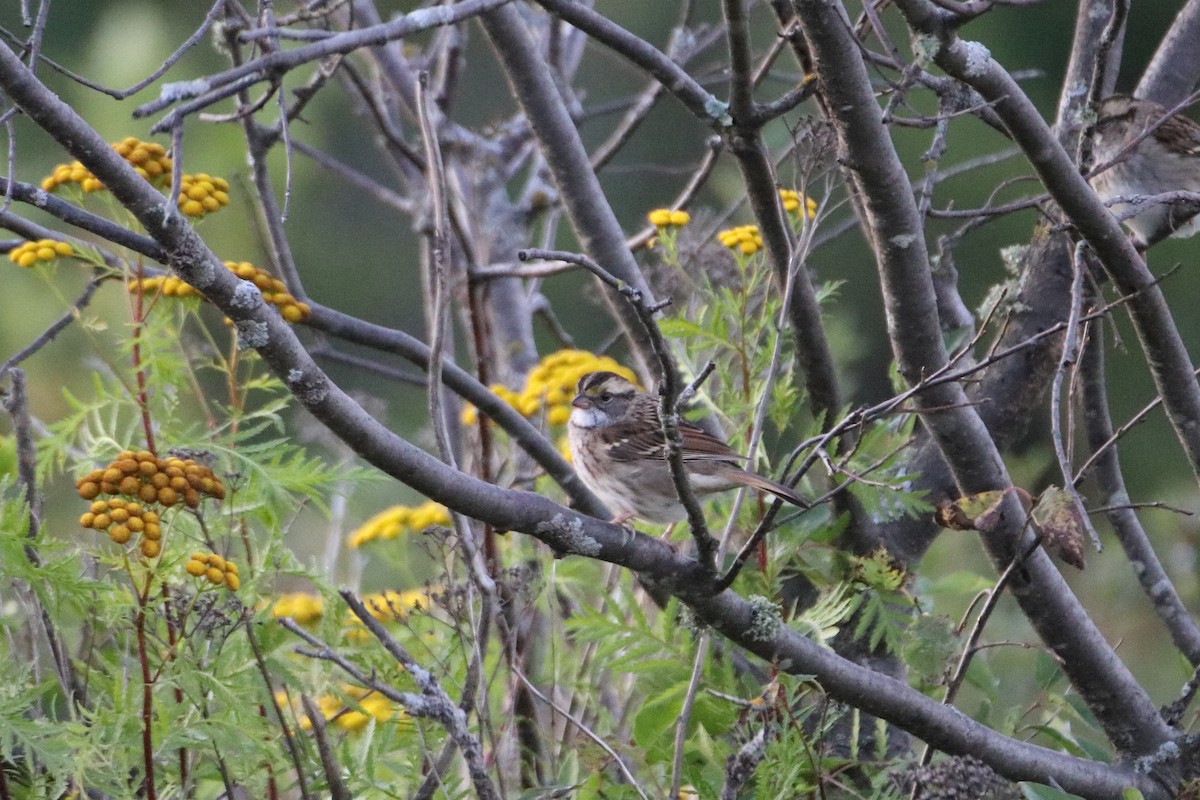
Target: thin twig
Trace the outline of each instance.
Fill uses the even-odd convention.
[[[1087,244],[1081,241],[1076,246],[1073,259],[1074,271],[1071,288],[1071,304],[1059,364],[1052,381],[1050,402],[1051,424],[1051,436],[1057,460],[1064,482],[1064,490],[1069,494],[1084,527],[1099,553],[1103,548],[1099,535],[1095,530],[1082,499],[1073,481],[1074,472],[1071,465],[1062,428],[1062,383],[1068,372],[1073,371],[1078,359],[1080,318],[1082,314],[1084,277],[1087,271],[1084,255]]]
[[[247,640],[251,647],[256,665],[263,682],[264,690],[269,699],[284,738],[285,745],[294,766],[298,788],[302,797],[306,799],[313,797],[309,791],[304,765],[296,738],[288,723],[273,689],[271,675],[262,650],[256,636],[254,624],[246,624],[244,628]]]
[[[673,209],[681,209],[689,205],[708,180],[725,146],[724,138],[713,136],[706,141],[707,148],[704,156],[693,172],[688,182],[668,206]],[[641,249],[656,235],[656,226],[650,225],[628,238],[627,243],[631,250]]]
[[[683,762],[687,737],[687,732],[703,673],[703,668],[706,661],[710,642],[710,633],[706,630],[700,634],[693,660],[692,670],[679,714],[675,726],[671,772],[672,777],[669,797],[679,797],[683,776]]]
[[[66,327],[79,318],[81,311],[89,304],[97,289],[104,279],[100,277],[93,277],[88,283],[83,291],[67,311],[57,320],[49,326],[30,343],[5,361],[0,367],[0,378],[22,362],[50,343]]]
[[[526,686],[533,696],[547,705],[569,722],[595,743],[609,755],[629,783],[643,800],[649,800],[647,795],[618,753],[602,738],[581,720],[572,715],[539,690],[524,674],[519,668],[514,667],[513,671],[517,678]]]
[[[372,615],[352,592],[344,590],[339,593],[354,614],[414,681],[421,694],[401,692],[368,673],[290,619],[279,620],[283,626],[317,649],[313,651],[297,649],[304,656],[331,661],[361,684],[400,704],[413,716],[430,718],[440,723],[455,742],[463,756],[474,788],[480,800],[498,800],[499,795],[489,775],[479,739],[467,729],[465,712],[453,702],[430,672],[423,667],[391,635],[379,620]]]
[[[206,93],[215,88],[223,88],[235,83],[245,87],[264,80],[272,81],[293,68],[331,55],[348,53],[366,47],[380,45],[433,28],[456,23],[505,4],[510,0],[467,0],[454,5],[418,9],[388,22],[343,32],[317,42],[292,49],[269,52],[259,58],[197,81],[164,85],[158,98],[133,110],[134,118],[141,118],[158,112],[180,101]]]
[[[199,42],[211,27],[219,14],[227,6],[227,0],[216,0],[201,24],[173,53],[164,60],[160,67],[143,79],[125,89],[115,90],[91,81],[40,54],[39,59],[56,71],[84,86],[119,100],[125,99],[140,91],[153,83],[170,69],[185,53]]]
[[[1163,718],[1170,726],[1177,726],[1181,721],[1184,714],[1200,688],[1200,665],[1196,665],[1192,674],[1182,687],[1179,696],[1173,701],[1162,709]]]
[[[40,567],[43,562],[34,544],[40,535],[42,518],[42,497],[37,488],[37,476],[36,445],[33,438],[33,420],[29,412],[27,391],[24,371],[15,367],[10,369],[11,387],[6,396],[0,392],[0,404],[11,419],[17,454],[17,481],[23,492],[29,520],[24,547],[25,557],[33,567]],[[86,695],[68,653],[48,610],[40,601],[35,593],[31,593],[29,600],[37,610],[55,667],[56,677],[65,696],[71,699],[70,711],[74,712],[86,708]]]
[[[943,704],[952,705],[965,678],[967,670],[977,650],[977,644],[985,627],[1003,594],[1003,590],[1015,572],[1036,549],[1041,546],[1040,540],[1035,540],[1028,548],[1019,554],[1005,569],[998,578],[995,585],[987,595],[960,655],[958,663],[948,682]],[[921,764],[928,764],[934,750],[926,744],[920,759]]]
[[[326,723],[324,715],[315,702],[307,694],[301,694],[301,701],[310,724],[330,792],[331,800],[351,800],[353,796],[342,779],[342,772],[326,734]]]
[[[697,377],[686,386],[679,394],[676,404],[676,409],[681,411],[690,403],[695,396],[698,390],[715,370],[716,366],[715,361],[709,360],[701,370]]]
[[[440,457],[448,464],[455,465],[455,460],[442,408],[442,394],[441,375],[447,324],[448,296],[446,284],[448,248],[447,225],[448,209],[444,168],[436,131],[432,126],[428,92],[429,73],[421,71],[418,75],[418,117],[425,149],[425,161],[427,165],[427,183],[431,207],[432,227],[427,233],[432,275],[432,306],[429,313],[430,358],[427,403]]]

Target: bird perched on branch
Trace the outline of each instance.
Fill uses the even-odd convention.
[[[657,524],[675,523],[686,518],[686,512],[677,495],[668,460],[668,450],[661,426],[659,399],[637,390],[629,380],[610,372],[591,372],[580,379],[568,424],[568,437],[574,465],[584,483],[616,514],[614,522],[623,523],[634,518]],[[726,443],[686,420],[679,421],[683,461],[692,488],[698,498],[742,485],[770,493],[803,509],[810,505],[791,488],[743,468],[738,462],[746,459],[733,451]]]
[[[1098,119],[1092,128],[1093,166],[1102,170],[1090,178],[1091,185],[1105,202],[1117,197],[1136,195],[1149,196],[1178,191],[1200,192],[1200,124],[1180,115],[1170,116],[1170,110],[1154,102],[1122,95],[1113,95],[1101,101],[1097,109]],[[1183,199],[1178,201],[1150,203],[1124,222],[1133,232],[1139,246],[1143,249],[1167,237],[1187,238],[1200,230],[1196,216],[1200,211],[1200,202]],[[1122,202],[1111,205],[1112,213],[1119,214],[1138,208],[1135,204]]]

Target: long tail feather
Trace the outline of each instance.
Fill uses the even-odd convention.
[[[731,476],[735,481],[774,495],[785,501],[804,509],[810,509],[810,503],[789,487],[757,474],[743,470],[738,470],[736,474]]]

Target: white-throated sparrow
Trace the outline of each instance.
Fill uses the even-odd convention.
[[[1100,167],[1116,159],[1116,163],[1091,178],[1090,183],[1105,202],[1117,196],[1152,195],[1181,190],[1200,191],[1200,125],[1181,115],[1167,117],[1170,110],[1154,102],[1122,95],[1113,95],[1101,101],[1097,110],[1098,119],[1092,129],[1093,164]],[[1137,237],[1140,246],[1146,247],[1170,236],[1182,238],[1194,235],[1199,229],[1196,216],[1200,207],[1193,203],[1161,203],[1149,206],[1124,222]],[[1121,151],[1150,127],[1165,118],[1163,122],[1127,153],[1120,155]],[[1110,208],[1116,214],[1130,208],[1130,204],[1118,203]]]
[[[661,427],[658,398],[637,390],[627,379],[610,372],[592,372],[581,377],[568,424],[569,443],[576,469],[582,480],[616,515],[613,521],[623,523],[633,518],[659,524],[672,523],[686,519],[686,512],[676,493],[667,458],[667,448]],[[693,491],[699,497],[744,485],[773,494],[804,509],[809,504],[791,488],[742,468],[737,462],[743,460],[724,442],[691,423],[681,420],[682,456]]]

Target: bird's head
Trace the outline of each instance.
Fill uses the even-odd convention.
[[[604,427],[623,417],[637,393],[636,387],[626,378],[611,372],[601,371],[584,374],[578,383],[576,396],[572,402],[571,424],[583,428]]]

